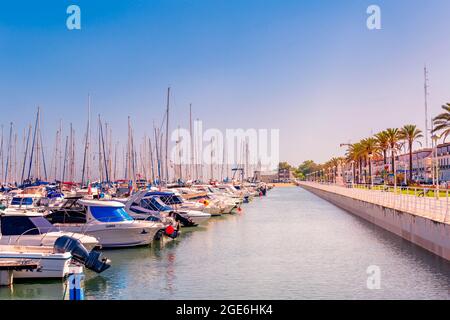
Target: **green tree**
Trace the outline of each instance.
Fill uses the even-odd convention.
[[[440,132],[439,137],[443,137],[444,143],[450,132],[450,102],[442,106],[442,108],[444,111],[433,119],[433,123],[434,127],[432,131],[433,134],[438,133]]]
[[[369,167],[369,176],[372,182],[373,177],[372,176],[372,164],[370,158],[378,154],[379,149],[378,144],[378,142],[376,138],[366,138],[361,141],[362,149],[362,155],[364,158],[366,163],[368,163]]]
[[[382,152],[383,156],[384,165],[388,164],[387,163],[387,152],[389,148],[389,140],[386,131],[382,131],[375,135],[375,137],[377,141],[379,149]]]
[[[392,171],[395,175],[395,152],[401,148],[401,144],[400,142],[402,139],[401,131],[397,128],[390,128],[385,131],[386,132],[389,148],[391,151],[391,159]]]
[[[278,168],[279,170],[286,169],[292,169],[292,166],[287,162],[280,162]]]
[[[412,154],[414,152],[412,151],[414,142],[419,139],[423,137],[422,131],[415,126],[417,125],[405,125],[401,130],[401,138],[408,144],[409,152],[409,178],[411,182],[412,180],[413,158]],[[419,144],[421,144],[420,141]]]
[[[353,179],[359,183],[361,183],[361,175],[362,161],[364,153],[364,149],[362,144],[363,143],[359,142],[353,144],[349,146],[347,153],[347,159],[349,162],[353,161],[354,162],[353,169]],[[358,167],[358,175],[356,175],[356,171]]]

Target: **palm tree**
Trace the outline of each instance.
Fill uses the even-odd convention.
[[[333,173],[333,182],[336,183],[337,170],[341,162],[341,158],[337,158],[333,157],[329,162],[331,168]]]
[[[366,160],[366,163],[368,162],[369,166],[369,176],[372,182],[373,177],[372,176],[372,169],[371,158],[377,154],[378,154],[379,149],[378,144],[378,142],[376,138],[366,138],[368,139],[363,139],[361,142],[362,145],[363,155]]]
[[[356,167],[358,167],[358,175],[356,180],[359,184],[361,179],[361,175],[360,177],[361,169],[363,151],[363,147],[362,144],[359,142],[350,145],[348,150],[347,153],[347,158],[350,162],[353,161],[356,165],[353,166],[353,178],[355,182],[356,172]]]
[[[395,151],[401,148],[401,144],[400,142],[402,139],[400,130],[397,128],[390,128],[385,131],[386,132],[389,148],[391,151],[391,159],[392,171],[394,175],[395,173]]]
[[[446,103],[448,104],[441,106],[444,111],[444,112],[440,114],[433,119],[433,124],[434,128],[431,133],[441,132],[440,136],[444,138],[444,143],[448,135],[450,135],[450,103]]]
[[[400,131],[402,139],[408,144],[409,152],[409,178],[411,182],[412,180],[413,159],[412,155],[413,151],[412,150],[414,142],[419,139],[423,137],[422,130],[418,129],[416,125],[405,125]],[[420,145],[422,144],[418,141]]]
[[[389,148],[389,144],[388,137],[386,131],[382,131],[375,135],[375,137],[377,140],[379,149],[381,150],[383,155],[384,165],[388,164],[387,163],[387,151]]]

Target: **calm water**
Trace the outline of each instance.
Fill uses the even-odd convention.
[[[211,219],[206,227],[185,231],[180,240],[160,247],[105,251],[105,255],[113,261],[113,267],[99,276],[87,271],[85,286],[88,299],[450,299],[450,263],[431,254],[354,216],[299,188],[273,189],[266,197],[246,205],[242,214]],[[12,292],[9,288],[0,288],[0,299],[61,299],[64,288],[61,282],[53,282],[15,284]],[[381,290],[367,290],[367,268],[372,265],[379,266],[381,271]]]

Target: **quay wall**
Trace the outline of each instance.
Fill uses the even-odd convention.
[[[450,224],[442,223],[423,217],[418,216],[405,212],[386,207],[376,204],[352,198],[342,195],[316,188],[310,185],[299,184],[302,188],[343,209],[368,221],[409,241],[449,261],[450,261]]]

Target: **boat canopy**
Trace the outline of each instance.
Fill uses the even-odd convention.
[[[20,235],[35,235],[50,232],[58,231],[51,223],[42,216],[13,215],[5,215],[0,218],[1,224],[1,234],[5,236]]]

